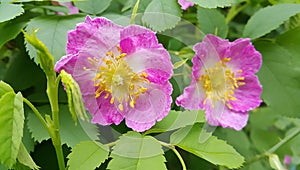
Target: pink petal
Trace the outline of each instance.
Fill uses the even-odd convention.
[[[243,70],[242,74],[243,76],[250,75],[255,73],[260,69],[262,62],[262,57],[260,53],[255,49],[250,40],[251,39],[245,38],[240,38],[231,43],[231,45],[230,50],[229,50],[227,55],[231,58],[231,61],[226,65],[229,65],[227,66],[236,70]]]
[[[77,62],[78,56],[79,55],[65,55],[67,56],[63,56],[58,62],[56,62],[55,66],[55,70],[56,72],[60,72],[61,70],[65,70],[67,73],[72,74],[74,72],[74,68]]]
[[[206,112],[206,119],[209,124],[213,126],[221,126],[224,128],[231,128],[236,130],[240,130],[244,127],[246,126],[248,119],[248,113],[246,112],[238,112],[231,110],[225,106],[222,102],[219,102],[213,107],[207,105]]]
[[[189,7],[194,5],[194,3],[192,2],[187,1],[189,0],[178,0],[178,2],[181,6],[182,9],[185,10]]]
[[[74,14],[78,14],[79,13],[79,9],[77,7],[73,6],[72,2],[58,2],[59,5],[67,7],[69,10],[69,14],[68,12],[69,15]],[[61,14],[60,12],[59,14]]]
[[[191,85],[185,88],[183,94],[178,97],[177,96],[176,103],[178,106],[182,106],[186,109],[192,110],[196,110],[203,109],[203,102],[205,98],[206,94],[205,95],[205,90],[203,89],[201,84],[196,82],[197,81],[193,80],[192,81]]]
[[[122,115],[116,108],[115,105],[111,104],[110,103],[110,98],[106,99],[104,98],[105,94],[103,93],[101,96],[96,99],[94,94],[87,95],[83,95],[83,99],[85,104],[85,106],[90,113],[92,114],[93,118],[91,122],[93,123],[97,123],[101,125],[109,125],[113,123],[117,125],[124,119]]]
[[[172,92],[172,88],[171,83],[167,82],[163,85],[151,85],[151,86],[145,94],[140,96],[136,102],[135,108],[133,109],[129,109],[127,113],[124,116],[126,121],[126,125],[136,131],[141,132],[146,130],[150,128],[154,125],[156,121],[160,121],[161,120],[169,113],[172,100],[171,96],[170,96]]]
[[[162,45],[158,43],[158,41],[154,32],[150,30],[140,26],[133,25],[128,27],[121,31],[121,40],[120,45],[123,52],[127,53],[125,59],[130,67],[136,72],[140,72],[148,70],[149,75],[149,79],[153,79],[154,82],[159,82],[159,81],[163,83],[168,80],[171,76],[173,72],[173,67],[171,62],[169,53],[164,49]]]
[[[106,53],[119,44],[120,36],[120,31],[124,28],[115,24],[111,21],[105,18],[100,17],[93,19],[89,16],[87,16],[85,22],[77,25],[75,30],[69,31],[68,35],[67,50],[67,54],[75,54],[81,51],[87,51],[90,56],[88,57],[103,57]]]
[[[246,112],[254,109],[260,105],[262,101],[261,102],[260,96],[262,92],[262,87],[259,82],[257,77],[254,75],[246,77],[244,81],[246,84],[234,90],[234,97],[238,100],[233,101],[229,101],[229,103],[232,107],[232,110],[243,112]]]
[[[216,62],[217,63],[225,57],[229,57],[226,54],[229,48],[230,44],[229,40],[224,40],[216,36],[212,35],[208,34],[210,35],[205,36],[202,42],[196,44],[193,48],[194,52],[195,50],[195,55],[192,60],[193,66],[192,68],[193,70],[192,76],[196,79],[200,77],[200,75],[205,73],[205,69],[215,67]]]

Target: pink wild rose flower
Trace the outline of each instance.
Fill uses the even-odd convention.
[[[68,32],[67,55],[55,64],[55,69],[58,73],[63,69],[73,76],[73,77],[79,85],[83,96],[83,100],[87,109],[93,115],[92,123],[97,123],[103,125],[118,124],[124,119],[127,126],[139,132],[145,131],[153,126],[155,122],[163,119],[169,112],[172,100],[171,95],[172,91],[172,87],[168,80],[170,79],[173,73],[173,68],[169,54],[165,48],[159,43],[154,32],[141,26],[133,25],[125,27],[115,24],[111,21],[102,17],[93,19],[87,16],[85,22],[77,25],[76,29]]]
[[[260,96],[262,91],[262,87],[255,73],[260,69],[262,62],[261,54],[254,48],[249,39],[243,38],[238,39],[233,42],[230,42],[213,35],[207,35],[201,43],[197,43],[194,47],[195,55],[192,60],[193,65],[191,78],[192,78],[191,84],[185,88],[183,94],[176,99],[176,104],[182,106],[186,109],[195,110],[204,109],[206,112],[206,119],[209,124],[213,126],[219,126],[232,128],[236,130],[240,130],[247,124],[249,111],[259,106],[261,102]]]
[[[179,5],[180,3],[181,9],[185,10],[189,7],[194,5],[194,3],[187,0],[178,0]]]

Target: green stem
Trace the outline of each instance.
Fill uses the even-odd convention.
[[[135,19],[138,8],[140,1],[141,0],[137,0],[137,1],[133,9],[132,16],[131,17],[130,24],[134,24]]]
[[[175,146],[171,144],[166,143],[161,141],[159,141],[161,145],[171,149],[175,154],[179,160],[182,166],[182,168],[183,170],[187,170],[185,163],[182,157],[178,151],[177,151]]]
[[[282,140],[267,151],[266,152],[265,154],[271,154],[273,153],[279,148],[283,145],[288,142],[293,138],[299,134],[300,134],[300,128],[297,128],[296,130],[292,132]]]
[[[249,4],[248,0],[244,5],[240,6],[239,6],[240,4],[233,5],[230,9],[226,17],[226,23],[228,23],[239,13],[246,8]]]
[[[61,78],[58,78],[56,79],[55,73],[54,75],[51,75],[47,76],[47,93],[51,107],[52,115],[53,125],[51,129],[52,134],[51,132],[50,136],[52,140],[52,142],[56,152],[58,164],[60,170],[65,170],[65,165],[63,153],[61,143],[60,135],[59,116],[58,94],[58,83],[60,79]]]
[[[47,130],[49,129],[47,124],[45,120],[37,109],[30,101],[23,97],[24,104],[25,102],[31,109],[35,114],[43,125]]]
[[[116,145],[117,141],[116,141],[109,143],[105,144],[106,146],[111,147],[115,145]]]

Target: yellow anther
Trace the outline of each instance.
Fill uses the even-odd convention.
[[[244,80],[246,78],[242,77],[238,77],[234,79],[238,80]]]
[[[133,100],[132,98],[130,102],[130,107],[133,108],[134,108],[135,102],[134,98]]]
[[[231,58],[226,58],[226,57],[222,59],[223,62],[227,62],[231,61]]]
[[[228,103],[226,103],[226,106],[230,109],[232,109],[232,106]]]
[[[111,97],[110,102],[110,104],[113,104],[114,102],[114,97]]]
[[[145,93],[148,89],[148,88],[141,87],[137,90],[141,93]]]
[[[110,93],[106,93],[105,97],[103,98],[107,99],[109,97]]]
[[[106,53],[106,56],[109,56],[113,58],[114,57],[114,53],[111,51],[110,51]]]
[[[238,70],[237,73],[242,73],[243,71],[242,70]]]
[[[141,75],[142,77],[147,78],[148,78],[148,74],[146,72],[142,72]]]
[[[116,46],[116,47],[119,52],[121,53],[122,51],[119,45]]]
[[[122,111],[124,110],[123,106],[124,105],[120,103],[118,106],[119,110]]]
[[[245,85],[247,83],[243,82],[238,82],[238,85],[241,86]]]
[[[134,90],[134,86],[135,88],[134,84],[130,84],[129,88],[131,89],[129,90]]]

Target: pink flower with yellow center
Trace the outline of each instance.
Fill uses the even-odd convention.
[[[154,32],[141,26],[133,25],[125,27],[120,26],[105,18],[99,18],[91,19],[88,15],[85,22],[77,25],[76,29],[68,33],[67,55],[57,62],[55,68],[58,73],[63,69],[67,72],[72,75],[79,85],[82,93],[84,102],[87,109],[93,116],[92,123],[97,123],[102,125],[119,124],[124,118],[127,126],[139,132],[144,131],[150,128],[168,114],[172,100],[171,95],[172,91],[172,87],[168,80],[172,77],[173,69],[169,54],[158,41]]]
[[[184,89],[184,93],[176,99],[176,103],[186,109],[195,110],[202,109],[206,109],[206,119],[209,124],[213,126],[219,126],[232,128],[236,130],[241,130],[247,123],[249,111],[259,106],[261,102],[260,96],[262,91],[262,87],[255,73],[260,69],[262,61],[261,54],[254,48],[249,39],[242,38],[238,39],[233,42],[230,42],[213,35],[207,35],[202,42],[195,45],[194,47],[195,55],[192,60],[193,65],[191,78],[192,78],[191,84]]]

